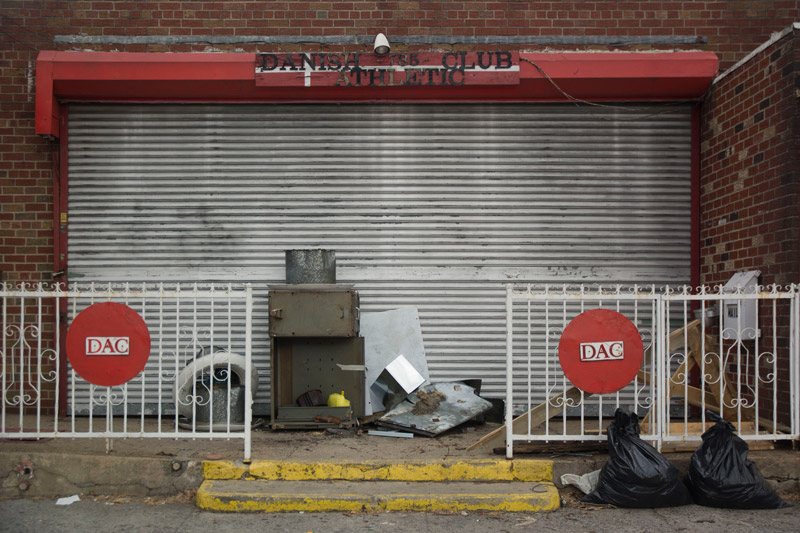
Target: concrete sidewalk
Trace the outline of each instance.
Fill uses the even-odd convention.
[[[0,498],[45,496],[92,495],[165,496],[198,489],[203,479],[202,461],[240,461],[244,457],[242,440],[174,439],[137,438],[113,441],[110,453],[105,439],[81,439],[57,438],[43,441],[24,441],[6,440],[0,444]],[[463,426],[435,438],[415,437],[411,439],[370,436],[365,432],[333,434],[325,431],[274,431],[264,428],[254,430],[252,440],[252,459],[293,462],[352,462],[381,461],[386,463],[463,461],[501,459],[490,450],[467,451],[467,447],[499,426],[493,424]],[[750,457],[785,498],[795,492],[800,475],[800,453],[789,449],[750,452]],[[601,468],[608,456],[601,453],[577,453],[573,454],[517,454],[514,459],[544,459],[553,461],[553,480],[557,486],[563,473],[582,474]],[[667,455],[682,472],[686,472],[691,453]],[[569,488],[561,494],[575,494]]]
[[[0,497],[59,496],[81,493],[120,494],[135,496],[168,495],[187,490],[195,490],[202,482],[202,462],[208,460],[242,461],[243,457],[243,441],[239,439],[210,439],[200,438],[164,439],[146,438],[116,439],[110,443],[101,438],[59,438],[37,441],[6,440],[0,444]],[[252,435],[252,456],[254,460],[301,461],[360,461],[381,460],[399,462],[410,460],[428,460],[497,458],[489,452],[469,453],[466,448],[497,425],[479,425],[465,428],[465,433],[458,429],[436,438],[415,437],[411,439],[370,436],[365,431],[334,433],[313,430],[273,431],[264,427],[254,429]]]

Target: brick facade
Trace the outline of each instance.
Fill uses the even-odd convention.
[[[800,271],[798,183],[798,129],[800,118],[797,93],[798,34],[795,30],[771,45],[744,64],[728,73],[712,87],[704,104],[701,154],[701,283],[712,284],[725,282],[734,272],[744,270],[761,270],[763,284],[785,284],[798,282]]]
[[[701,225],[700,282],[710,285],[724,283],[736,272],[746,270],[761,270],[760,283],[764,285],[797,283],[800,278],[800,185],[798,181],[798,150],[800,146],[800,115],[797,71],[800,64],[800,35],[793,29],[741,65],[724,74],[712,87],[703,106],[701,157]],[[766,357],[758,361],[758,374],[766,377],[777,373],[779,413],[783,421],[788,420],[789,383],[788,346],[783,343],[776,345],[778,372],[772,372],[772,360]],[[787,339],[789,330],[789,308],[783,304],[774,307],[768,302],[762,302],[758,313],[764,340],[772,338],[776,328],[779,338]],[[771,395],[759,395],[764,417],[773,405]],[[746,343],[743,350],[755,350],[754,344]],[[751,374],[756,365],[754,358],[749,360]],[[758,351],[772,352],[773,346],[766,346]]]

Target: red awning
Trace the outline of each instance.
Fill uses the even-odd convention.
[[[437,85],[344,87],[338,86],[294,87],[256,83],[256,53],[142,53],[41,51],[37,60],[36,109],[36,134],[59,136],[59,104],[66,102],[232,103],[391,102],[559,102],[579,100],[599,102],[696,100],[705,93],[718,69],[717,56],[710,52],[603,52],[519,53],[519,83],[511,85],[483,85],[443,86]]]

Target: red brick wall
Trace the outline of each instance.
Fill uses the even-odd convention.
[[[33,55],[26,52],[1,51],[2,59],[0,63],[0,268],[3,280],[34,280],[49,279],[48,273],[52,271],[52,151],[55,147],[50,143],[33,135],[34,121],[33,94],[28,92],[28,74],[32,65]]]
[[[578,2],[438,1],[410,0],[373,2],[359,1],[139,1],[133,2],[4,0],[0,12],[7,38],[19,45],[31,45],[36,48],[51,47],[52,35],[253,35],[362,36],[382,31],[391,36],[426,35],[509,36],[702,36],[707,41],[701,47],[719,53],[724,67],[730,65],[767,39],[769,35],[800,19],[800,8],[795,1],[774,0],[685,2],[642,1],[621,2],[601,1]],[[121,51],[166,51],[169,47],[158,45],[115,47]]]
[[[701,213],[701,283],[724,283],[734,272],[744,270],[761,270],[763,284],[786,284],[800,281],[798,218],[798,101],[797,93],[798,38],[795,32],[777,42],[714,85],[703,107]]]
[[[713,86],[703,107],[701,218],[701,282],[707,284],[725,283],[735,271],[760,270],[762,285],[778,284],[782,286],[800,281],[800,214],[798,174],[798,156],[800,125],[800,103],[797,71],[800,64],[800,37],[796,31],[780,39],[747,62],[729,73]],[[750,375],[755,369],[764,379],[776,376],[780,421],[788,422],[789,382],[789,305],[781,301],[774,309],[771,302],[761,302],[759,309],[761,336],[759,352],[776,353],[777,373],[769,357],[742,359],[743,366],[749,361]],[[762,417],[770,418],[773,401],[770,384],[761,383],[760,405]],[[754,342],[746,342],[742,350],[753,354],[756,349]],[[777,338],[777,346],[772,344],[773,337]]]

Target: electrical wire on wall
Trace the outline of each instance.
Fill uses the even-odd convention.
[[[601,116],[591,112],[590,110],[582,106],[589,106],[622,111],[628,113],[632,111],[636,111],[636,108],[592,102],[575,97],[563,90],[545,71],[541,66],[527,58],[520,57],[520,62],[525,62],[531,65],[557,90],[568,100],[573,103],[584,112],[591,115],[596,118],[607,121],[634,121],[660,115],[671,112],[671,109],[665,109],[660,111],[643,114],[633,117],[625,118]],[[665,107],[669,107],[681,105],[688,103],[694,103],[703,101],[711,89],[710,86],[703,95],[698,99],[692,99],[669,102],[662,104]]]

